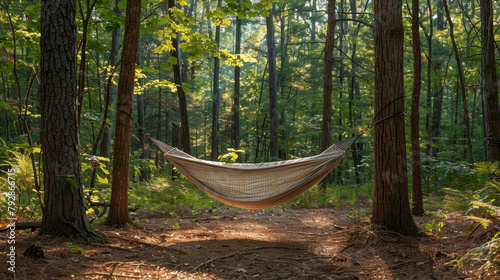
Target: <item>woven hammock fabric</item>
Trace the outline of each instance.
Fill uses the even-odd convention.
[[[230,164],[226,163],[203,160],[196,158],[160,141],[148,136],[151,141],[164,153],[164,157],[173,164],[176,168],[199,188],[219,201],[235,207],[250,209],[262,209],[276,206],[291,200],[306,191],[320,181],[339,164],[349,146],[355,142],[360,134],[330,147],[321,154],[304,158],[264,163],[234,163]]]

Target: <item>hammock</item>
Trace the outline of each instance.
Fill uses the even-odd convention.
[[[262,209],[276,206],[291,200],[306,191],[320,181],[331,171],[336,167],[343,157],[346,151],[362,134],[347,139],[331,146],[320,154],[304,158],[273,162],[248,164],[249,163],[227,163],[210,161],[198,159],[152,137],[145,134],[164,154],[165,158],[169,161],[185,176],[199,188],[209,195],[222,202],[235,207],[250,209]]]

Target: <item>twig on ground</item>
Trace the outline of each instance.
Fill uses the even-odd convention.
[[[435,273],[433,265],[434,265],[434,260],[432,256],[428,251],[427,253],[429,261],[430,268],[431,272],[431,279],[435,280],[439,280],[438,279]]]
[[[298,232],[299,235],[311,235],[326,236],[330,234],[327,233],[320,233],[304,232]]]
[[[113,277],[117,277],[132,278],[137,279],[144,278],[140,276],[128,275],[123,275],[115,274],[117,275],[113,275]],[[102,273],[97,272],[93,273],[89,273],[81,274],[81,276],[87,276],[96,275],[107,276],[110,274],[106,273]]]

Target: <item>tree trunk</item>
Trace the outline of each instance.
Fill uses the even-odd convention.
[[[233,117],[233,140],[235,149],[240,149],[240,85],[240,81],[241,71],[240,66],[235,66],[235,70],[234,75],[235,75],[234,92]],[[236,17],[236,23],[235,53],[238,57],[241,52],[241,19],[238,17]],[[240,4],[242,0],[238,0],[238,4]],[[238,161],[241,162],[241,158],[239,156]]]
[[[335,10],[335,0],[328,0],[328,12],[327,33],[325,46],[324,71],[323,94],[323,115],[321,137],[321,151],[326,150],[330,145],[331,139],[330,130],[332,114],[332,99],[333,77],[333,61],[334,39],[336,23]],[[326,176],[322,181],[322,189],[326,189],[329,183],[328,176]]]
[[[273,7],[269,11],[269,15],[266,19],[267,35],[268,59],[269,69],[269,87],[270,109],[270,154],[271,160],[276,160],[279,156],[279,131],[278,108],[277,83],[276,61],[274,32]]]
[[[429,13],[428,20],[429,18],[429,31],[427,39],[428,46],[427,65],[427,78],[426,101],[426,105],[425,110],[426,108],[425,123],[425,128],[429,136],[427,145],[425,151],[427,156],[430,157],[432,152],[432,148],[431,129],[431,114],[430,116],[431,108],[431,103],[432,81],[432,63],[433,57],[432,53],[433,49],[432,45],[433,29],[433,16],[432,9],[431,0],[427,0],[427,4]]]
[[[443,4],[446,15],[449,25],[450,33],[450,37],[452,44],[457,66],[457,70],[459,78],[462,98],[464,110],[464,116],[465,130],[467,141],[467,150],[469,158],[469,161],[472,167],[474,165],[474,161],[472,149],[472,143],[471,138],[468,108],[466,95],[466,91],[465,80],[463,71],[462,64],[459,54],[457,45],[455,41],[454,34],[453,24],[451,18],[448,6],[446,0],[442,0]]]
[[[436,157],[439,151],[434,144],[436,144],[441,136],[441,123],[442,117],[443,95],[444,91],[443,87],[442,87],[434,92],[433,100],[432,113],[430,129],[430,142],[433,145],[429,147],[430,151],[429,155]]]
[[[420,114],[419,111],[420,106],[421,80],[421,52],[420,43],[419,20],[419,0],[412,0],[412,23],[413,57],[414,60],[413,65],[413,88],[412,97],[411,120],[411,135],[412,157],[412,165],[413,169],[412,176],[412,183],[413,205],[412,214],[420,216],[424,214],[423,204],[422,189],[421,166],[421,159],[419,133]]]
[[[120,45],[120,37],[122,32],[122,28],[118,25],[113,29],[112,36],[112,40],[110,54],[110,61],[109,63],[111,67],[116,67],[118,63],[119,59],[117,57],[119,53]],[[103,138],[100,149],[100,155],[104,157],[111,158],[111,133],[112,129],[106,125],[103,134]],[[114,108],[114,103],[116,91],[116,87],[111,87],[108,92],[111,94],[110,99],[110,107]],[[114,12],[117,17],[121,17],[121,12],[118,6],[119,0],[116,0],[115,5]],[[113,124],[114,122],[110,116],[110,123]]]
[[[182,59],[180,47],[181,34],[178,30],[175,38],[172,38],[172,45],[175,49],[171,51],[171,57],[175,57],[177,62],[173,65],[174,78],[174,82],[176,85],[177,94],[179,99],[179,106],[181,122],[182,144],[183,151],[189,154],[191,153],[190,146],[190,138],[188,117],[187,106],[186,94],[183,88],[182,67]],[[169,9],[173,8],[175,5],[175,0],[169,0],[168,5]],[[169,10],[169,15],[172,19],[172,12]]]
[[[212,98],[213,98],[212,117],[212,140],[211,161],[217,161],[218,157],[219,139],[218,135],[219,131],[219,116],[220,98],[219,85],[220,63],[220,59],[218,54],[214,58],[214,74]],[[220,25],[216,25],[216,30],[215,41],[216,39],[217,48],[220,48]],[[221,5],[221,0],[218,0],[218,7],[222,6]]]
[[[45,211],[42,221],[40,235],[64,236],[90,238],[98,237],[97,233],[92,230],[85,214],[80,157],[80,149],[77,98],[77,61],[76,50],[77,46],[76,35],[76,1],[72,0],[48,1],[44,0],[41,4],[41,60],[40,83],[41,125],[40,139],[43,162],[44,197]]]
[[[137,112],[138,117],[137,121],[141,127],[146,128],[145,112],[146,112],[145,104],[144,100],[145,90],[136,96],[137,100]],[[146,138],[143,133],[139,133],[138,136],[142,150],[141,159],[148,161],[150,156],[149,145],[146,141]],[[149,167],[143,167],[140,171],[140,175],[139,180],[142,181],[150,181],[150,176]],[[143,65],[142,52],[141,48],[142,47],[138,46],[138,50],[137,65]],[[142,85],[143,83],[143,79],[139,79],[139,83]]]
[[[485,140],[487,160],[491,162],[500,161],[500,122],[499,109],[498,88],[496,68],[495,57],[495,41],[493,32],[493,15],[492,0],[481,0],[480,4],[481,8],[481,20],[482,66],[483,88],[484,104],[486,104],[484,117],[485,119],[486,135]]]
[[[141,0],[127,0],[125,26],[122,54],[122,60],[119,78],[117,104],[117,111],[114,144],[114,155],[112,177],[112,189],[109,214],[106,222],[111,225],[125,226],[130,222],[130,218],[128,210],[128,190],[131,132],[131,118],[133,106],[135,80],[135,66],[137,58],[138,45],[140,22],[141,4]]]
[[[373,212],[372,222],[385,228],[405,234],[415,235],[419,232],[411,216],[408,195],[407,169],[405,139],[405,128],[403,115],[393,116],[404,111],[403,42],[404,29],[402,19],[402,2],[397,0],[375,0],[374,5],[374,22],[375,64],[375,112],[380,114],[379,119],[388,118],[375,126],[374,146],[375,150],[375,174]]]

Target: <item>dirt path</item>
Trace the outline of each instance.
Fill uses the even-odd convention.
[[[133,215],[137,227],[130,229],[113,229],[103,225],[95,226],[111,238],[112,243],[106,245],[77,242],[62,238],[49,238],[31,233],[16,233],[17,248],[16,279],[272,279],[435,279],[464,279],[472,277],[479,267],[478,262],[467,265],[461,272],[451,271],[444,264],[489,239],[491,234],[479,228],[468,240],[463,231],[471,223],[458,214],[448,214],[442,234],[446,239],[423,237],[409,237],[390,232],[373,230],[368,225],[368,217],[360,215],[355,217],[353,210],[315,209],[252,211],[228,209],[221,211],[217,220],[215,213],[192,214],[180,213],[175,216],[143,211]],[[43,247],[45,259],[35,260],[24,258],[21,253],[31,244],[36,242]],[[3,237],[0,241],[0,280],[13,275],[7,271],[6,258],[6,241]],[[437,217],[414,217],[421,229],[424,224]]]

